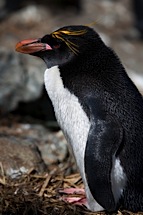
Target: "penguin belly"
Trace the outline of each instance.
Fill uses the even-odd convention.
[[[55,66],[51,68],[46,70],[45,73],[44,77],[45,85],[46,89],[54,107],[55,114],[58,122],[63,131],[67,140],[71,146],[73,153],[75,157],[76,161],[78,167],[85,187],[85,189],[87,200],[87,206],[90,210],[95,211],[100,211],[105,209],[97,203],[93,197],[89,189],[85,175],[84,164],[84,158],[86,143],[87,141],[90,124],[89,120],[86,114],[83,110],[76,96],[70,93],[70,91],[64,87],[62,80],[60,76],[60,72],[58,66]]]

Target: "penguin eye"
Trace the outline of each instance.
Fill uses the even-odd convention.
[[[58,45],[54,45],[53,48],[57,49],[60,48],[60,44],[56,44]]]

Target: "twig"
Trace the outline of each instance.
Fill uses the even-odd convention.
[[[6,181],[4,172],[4,168],[3,167],[2,162],[0,162],[0,166],[1,174],[2,178],[0,178],[0,183],[4,185],[6,184]]]
[[[39,193],[39,196],[42,197],[47,186],[51,178],[51,175],[48,175],[44,182],[44,183]]]

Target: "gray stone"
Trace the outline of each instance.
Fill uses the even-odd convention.
[[[11,121],[11,126],[9,126],[9,119],[8,122],[5,118],[5,125],[0,125],[0,162],[4,168],[6,174],[13,175],[17,175],[22,172],[29,171],[29,169],[33,168],[39,171],[44,169],[44,164],[48,166],[52,165],[56,167],[59,162],[64,162],[68,155],[68,149],[66,141],[61,131],[56,132],[52,132],[43,126],[39,124],[17,123],[15,123],[14,117]]]
[[[43,172],[46,168],[46,166],[41,157],[39,150],[35,144],[34,140],[29,138],[15,137],[16,136],[0,134],[0,155],[1,173],[2,175],[2,169],[3,169],[5,174],[13,178],[15,178],[21,175],[22,174],[27,173],[31,170],[35,170],[38,172]]]
[[[30,101],[35,99],[39,97],[41,93],[43,85],[43,75],[45,68],[43,62],[36,58],[29,58],[29,56],[17,54],[17,53],[10,51],[3,47],[0,50],[0,109],[5,112],[10,111],[15,109],[20,101]]]

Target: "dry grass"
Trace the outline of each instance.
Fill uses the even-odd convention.
[[[27,175],[24,175],[18,179],[12,179],[8,178],[3,174],[0,179],[0,214],[3,215],[75,215],[81,214],[89,215],[93,215],[106,214],[105,212],[99,213],[93,213],[89,211],[84,207],[78,206],[72,205],[74,204],[69,204],[61,200],[61,197],[58,191],[63,188],[73,187],[84,188],[79,174],[74,174],[65,176],[65,169],[60,170],[56,169],[58,170],[51,174],[45,174],[47,173],[41,175],[35,174],[32,169]],[[125,215],[134,214],[129,212],[124,211],[124,212],[119,211],[115,214],[121,215],[123,214]],[[1,167],[2,170],[2,164]]]

